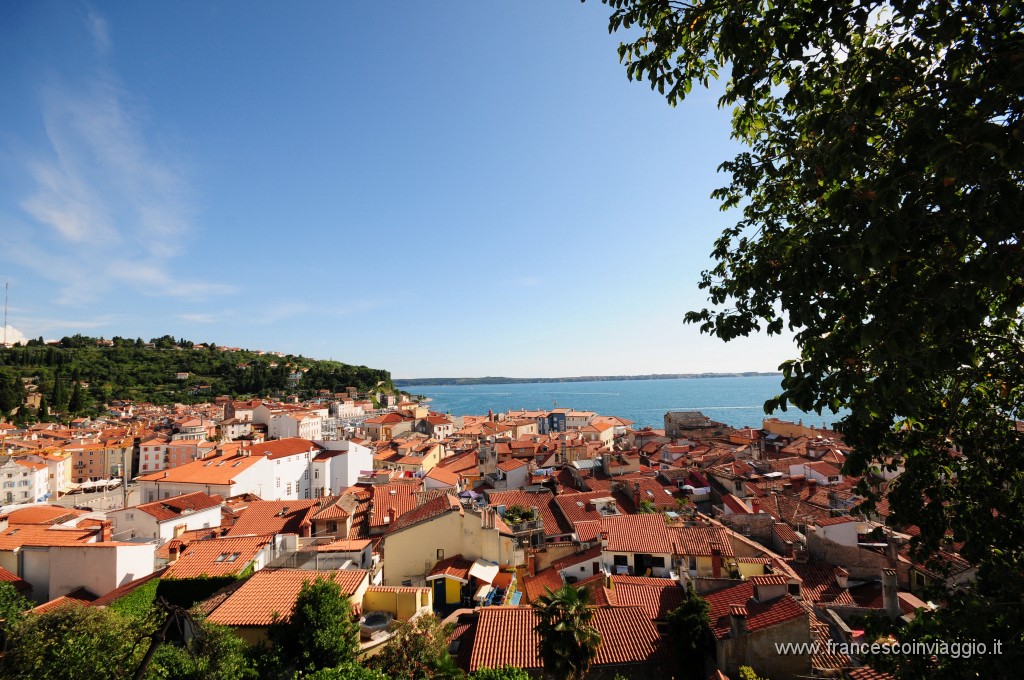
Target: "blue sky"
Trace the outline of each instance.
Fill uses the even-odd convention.
[[[348,3],[342,2],[67,3],[0,2],[0,92],[0,281],[10,282],[9,336],[57,338],[72,333],[149,338],[164,335],[341,360],[390,370],[395,377],[576,375],[771,370],[795,352],[789,339],[754,338],[725,345],[682,323],[683,312],[704,303],[696,285],[717,234],[738,216],[721,212],[708,194],[727,180],[715,168],[738,149],[729,140],[729,113],[716,108],[716,95],[700,91],[675,110],[643,83],[629,83],[615,53],[619,37],[607,35],[607,8],[597,2],[544,1]]]

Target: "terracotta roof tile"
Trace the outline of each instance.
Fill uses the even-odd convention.
[[[280,534],[289,533],[301,535],[305,529],[311,525],[311,519],[318,507],[318,499],[302,500],[268,501],[254,501],[241,511],[238,518],[228,531],[228,536]]]
[[[38,505],[15,509],[4,516],[9,524],[44,525],[62,524],[88,513],[84,511],[51,505]]]
[[[669,528],[673,543],[679,550],[681,554],[693,556],[712,556],[713,543],[719,545],[723,557],[735,557],[728,530],[723,527],[715,526],[677,526]]]
[[[234,575],[244,570],[273,539],[272,536],[225,538],[190,542],[176,562],[167,569],[164,578],[171,579],[181,579]]]
[[[211,622],[231,626],[268,626],[273,622],[275,613],[285,619],[289,617],[303,583],[312,582],[319,578],[327,578],[336,581],[340,586],[343,594],[353,595],[368,578],[368,571],[362,570],[317,571],[297,569],[263,570],[258,572],[227,597],[208,617]]]
[[[443,577],[456,579],[465,583],[469,581],[469,572],[472,567],[474,562],[465,558],[460,554],[444,559],[436,563],[425,579],[429,580]]]
[[[730,611],[733,605],[745,606],[748,612],[747,629],[751,632],[789,621],[802,616],[808,616],[808,611],[791,596],[787,594],[767,602],[758,602],[753,599],[754,593],[754,585],[746,581],[702,596],[710,604],[710,617],[713,631],[718,639],[726,638],[731,634]]]
[[[201,492],[194,492],[174,497],[137,505],[132,509],[151,515],[159,522],[177,519],[185,514],[220,506],[223,502],[222,497],[216,495],[211,496]]]
[[[526,508],[535,508],[544,524],[544,532],[546,536],[556,536],[572,534],[573,529],[558,510],[554,495],[550,491],[536,492],[530,492],[519,490],[512,491],[487,491],[488,504],[492,507],[503,505],[509,507],[516,505]]]
[[[465,513],[460,502],[457,497],[449,494],[445,494],[427,502],[422,505],[402,514],[389,528],[389,534],[450,512],[457,512],[461,515]]]
[[[613,517],[605,517],[602,521],[603,531],[608,532],[608,543],[605,550],[609,552],[668,554],[673,552],[671,538],[663,516],[659,514],[639,514]]]
[[[540,597],[546,594],[547,590],[555,591],[562,586],[564,582],[558,570],[553,568],[548,568],[539,572],[533,576],[528,575],[524,577],[521,590],[522,590],[526,599],[526,603],[530,603],[535,601]]]
[[[468,670],[474,671],[480,668],[494,668],[508,665],[531,670],[543,668],[538,651],[540,638],[534,629],[539,620],[534,609],[521,607],[488,607],[480,610]],[[601,641],[592,667],[641,663],[663,663],[667,658],[666,650],[655,627],[639,607],[616,606],[594,609],[592,624],[601,634]]]
[[[24,593],[32,589],[31,584],[4,568],[0,567],[0,582],[6,582],[10,583],[20,592]]]
[[[59,527],[32,525],[13,525],[0,532],[0,550],[12,550],[25,546],[63,546],[87,544],[96,540],[99,534],[98,528],[86,529],[71,529]]]
[[[631,605],[641,607],[650,619],[665,620],[669,612],[681,605],[686,595],[686,589],[671,579],[666,579],[626,576],[611,576],[617,605]]]

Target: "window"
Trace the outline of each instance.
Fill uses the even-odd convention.
[[[280,488],[281,484],[281,482],[280,478],[276,478],[276,487],[279,488]]]
[[[444,549],[437,549],[436,552],[436,559],[440,561],[444,559]]]
[[[292,492],[292,484],[290,481],[287,485],[286,490],[286,492],[289,496]]]
[[[307,468],[304,473],[304,479],[308,480],[309,478],[309,471]]]
[[[319,470],[315,470],[314,473],[314,479],[318,479],[319,477]]]

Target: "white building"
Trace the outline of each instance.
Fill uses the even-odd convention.
[[[71,460],[69,456],[64,456],[48,453],[34,453],[24,456],[25,460],[35,463],[45,464],[47,468],[46,475],[46,492],[54,498],[68,490],[71,477]]]
[[[154,438],[141,443],[140,447],[139,464],[139,474],[146,474],[165,469],[168,462],[168,444],[165,440],[158,438]]]
[[[324,449],[306,439],[290,438],[253,444],[232,453],[216,452],[202,459],[167,470],[137,478],[142,499],[148,502],[199,491],[212,495],[219,495],[225,498],[245,493],[255,494],[265,500],[310,499],[313,477],[313,459]],[[339,482],[349,479],[346,467],[346,474],[338,477]],[[346,486],[354,483],[354,477]]]
[[[9,456],[2,456],[0,467],[0,503],[6,504],[23,503],[32,503],[45,500],[45,496],[48,492],[48,467],[45,463],[33,462],[23,459],[16,459]]]
[[[310,411],[287,411],[272,415],[268,424],[268,438],[273,439],[300,438],[310,440],[321,439],[322,433],[322,417],[317,413]]]
[[[313,459],[313,497],[320,497],[339,493],[342,490],[356,484],[361,472],[373,469],[373,453],[369,448],[347,440],[337,440],[335,441],[318,441],[314,443],[322,449]]]
[[[221,509],[223,501],[201,492],[187,494],[162,500],[158,500],[107,513],[107,518],[113,522],[113,537],[122,542],[138,538],[155,539],[160,545],[186,531],[219,527],[221,523]]]

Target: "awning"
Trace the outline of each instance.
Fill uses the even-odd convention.
[[[490,585],[482,585],[478,590],[473,599],[481,602],[485,600],[492,589]]]
[[[482,582],[489,584],[493,582],[499,571],[499,565],[491,562],[480,560],[476,560],[471,567],[469,571],[469,575],[478,579]]]

